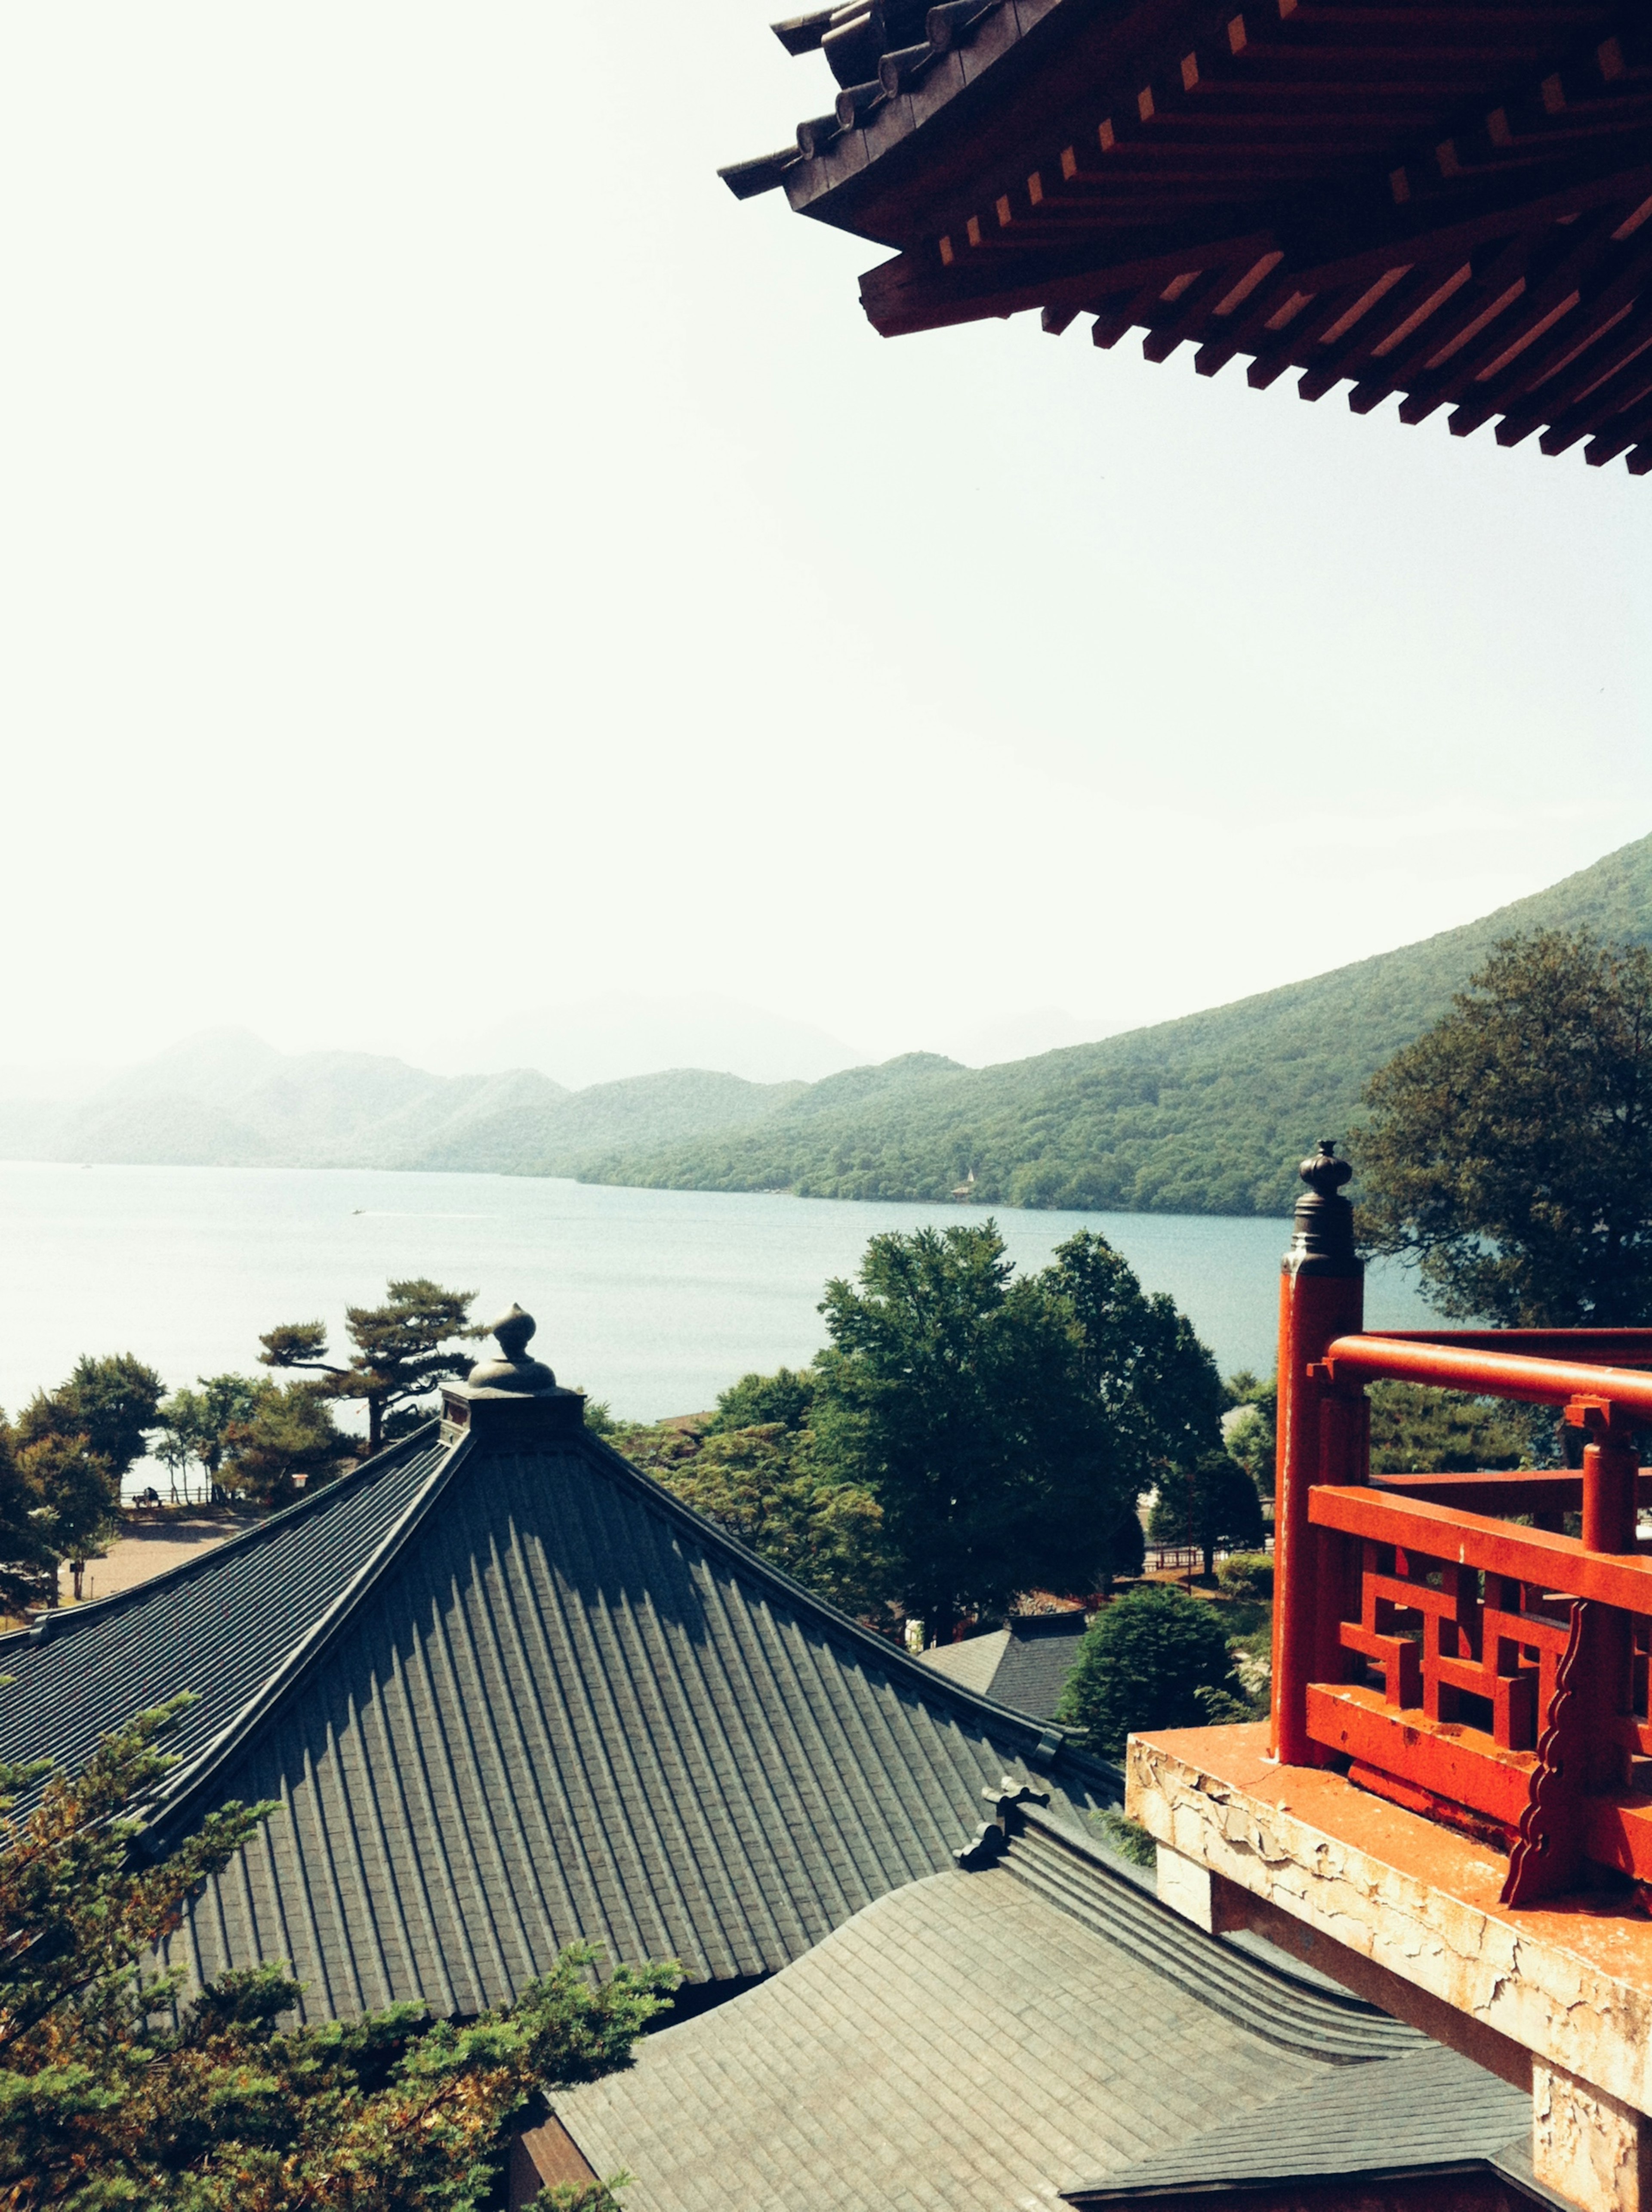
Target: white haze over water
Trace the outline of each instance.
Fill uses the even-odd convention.
[[[377,1302],[388,1278],[423,1274],[478,1293],[477,1316],[487,1319],[517,1300],[538,1318],[535,1350],[566,1383],[583,1387],[624,1416],[647,1419],[704,1409],[742,1372],[805,1363],[824,1335],[817,1306],[829,1277],[853,1273],[873,1232],[984,1217],[984,1210],[941,1204],[851,1203],[769,1195],[666,1192],[489,1176],[0,1164],[0,1404],[13,1413],[36,1389],[61,1381],[81,1353],[137,1352],[175,1388],[225,1369],[254,1372],[258,1334],[284,1322],[324,1317],[340,1347],[345,1304]],[[1149,1291],[1168,1291],[1191,1317],[1224,1371],[1273,1367],[1278,1260],[1290,1231],[1282,1218],[999,1210],[993,1212],[1018,1267],[1036,1269],[1076,1228],[1096,1228],[1127,1257]],[[1377,1327],[1426,1326],[1428,1313],[1397,1268],[1372,1270],[1366,1316]]]

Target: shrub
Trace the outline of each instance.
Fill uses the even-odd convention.
[[[1170,1587],[1161,1585],[1127,1593],[1101,1610],[1083,1640],[1079,1656],[1062,1695],[1057,1718],[1083,1730],[1087,1748],[1109,1757],[1121,1755],[1132,1729],[1199,1726],[1208,1722],[1208,1710],[1198,1693],[1209,1689],[1233,1697],[1239,1691],[1222,1625],[1209,1606]]]
[[[1234,1553],[1218,1565],[1216,1571],[1218,1585],[1231,1596],[1258,1601],[1266,1601],[1272,1597],[1274,1562],[1271,1555],[1261,1552]]]

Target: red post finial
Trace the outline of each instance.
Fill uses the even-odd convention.
[[[1347,1396],[1308,1375],[1333,1340],[1362,1328],[1364,1270],[1354,1243],[1352,1207],[1341,1191],[1353,1173],[1349,1163],[1336,1158],[1333,1140],[1322,1140],[1298,1170],[1307,1190],[1296,1205],[1291,1245],[1282,1261],[1278,1353],[1278,1449],[1275,1506],[1275,1596],[1272,1739],[1274,1755],[1285,1765],[1313,1763],[1306,1725],[1307,1689],[1320,1653],[1321,1597],[1330,1605],[1335,1595],[1319,1572],[1315,1533],[1308,1520],[1309,1488],[1318,1480],[1363,1480],[1368,1469],[1367,1430]]]

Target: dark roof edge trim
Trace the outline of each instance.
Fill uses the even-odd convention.
[[[456,1468],[472,1455],[472,1439],[466,1434],[446,1453],[371,1553],[315,1623],[194,1759],[161,1785],[139,1845],[152,1851],[163,1848],[190,1807],[340,1632],[369,1589],[417,1528],[449,1482]]]
[[[437,1421],[434,1417],[418,1429],[374,1456],[252,1526],[123,1590],[75,1606],[70,1611],[55,1607],[27,1627],[0,1633],[0,1650],[27,1642],[54,1642],[114,1614],[123,1607],[147,1601],[156,1590],[214,1569],[239,1548],[250,1549],[268,1539],[270,1532],[333,1503],[342,1493],[364,1481],[369,1474],[380,1477],[394,1463],[428,1447]]]
[[[771,1584],[793,1604],[819,1615],[890,1672],[902,1675],[930,1702],[953,1703],[991,1719],[999,1729],[1033,1741],[1027,1759],[1038,1771],[1045,1771],[1058,1759],[1069,1760],[1115,1790],[1122,1802],[1123,1775],[1117,1765],[1078,1749],[1059,1723],[1039,1722],[955,1682],[869,1629],[759,1555],[713,1521],[688,1506],[656,1478],[632,1463],[604,1440],[586,1431],[585,1441],[632,1483],[646,1488],[653,1499],[708,1547],[721,1549],[744,1571]]]
[[[805,158],[795,143],[772,153],[720,167],[717,173],[738,200],[747,200],[782,186],[787,173]]]
[[[1375,2166],[1334,2170],[1282,2171],[1260,2176],[1228,2177],[1215,2176],[1193,2180],[1132,2184],[1127,2179],[1060,2191],[1060,2201],[1088,2212],[1090,2207],[1175,2203],[1200,2196],[1253,2194],[1309,2185],[1370,2185],[1406,2179],[1464,2177],[1495,2174],[1527,2191],[1530,2182],[1505,2170],[1494,2157],[1479,2156],[1452,2160],[1423,2159],[1412,2163],[1388,2162]],[[1541,2202],[1564,2203],[1546,2196]]]

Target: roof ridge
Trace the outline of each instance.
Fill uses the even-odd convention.
[[[686,1524],[700,1540],[728,1553],[739,1567],[774,1585],[789,1598],[817,1613],[870,1655],[931,1697],[939,1687],[944,1697],[1036,1741],[1026,1758],[1040,1771],[1045,1771],[1058,1759],[1072,1761],[1114,1789],[1121,1804],[1124,1778],[1121,1767],[1078,1747],[1062,1724],[1038,1720],[969,1689],[884,1638],[759,1554],[711,1518],[689,1506],[655,1477],[636,1465],[588,1429],[580,1433],[590,1446],[665,1510],[666,1516]]]
[[[203,1747],[162,1784],[154,1801],[155,1810],[143,1832],[148,1849],[161,1848],[191,1802],[301,1680],[424,1518],[458,1466],[473,1455],[468,1433],[441,1450],[430,1471],[359,1568],[331,1603]]]
[[[338,1498],[364,1486],[369,1474],[376,1480],[411,1455],[415,1446],[428,1449],[428,1431],[440,1427],[436,1417],[370,1458],[311,1491],[256,1523],[122,1590],[66,1608],[52,1607],[27,1627],[0,1633],[0,1650],[24,1643],[55,1642],[85,1627],[96,1625],[137,1603],[146,1601],[159,1589],[170,1587],[206,1571],[270,1539],[305,1514],[331,1507]]]
[[[1096,1844],[1030,1807],[1021,1807],[1020,1817],[1043,1844],[1086,1863],[1086,1869],[1105,1886],[1092,1907],[1101,1916],[1124,1923],[1158,1953],[1157,1970],[1248,2031],[1288,2048],[1307,2049],[1332,2063],[1368,2063],[1428,2048],[1428,2039],[1351,1993],[1317,1990],[1261,1958],[1224,1944],[1176,1913],[1145,1888],[1114,1869]],[[1023,1850],[1018,1865],[1016,1838],[999,1863],[1029,1887],[1054,1889],[1057,1883],[1041,1877],[1036,1857]],[[1393,2050],[1347,2047],[1364,2039],[1362,2030],[1376,2044],[1394,2044]],[[1079,1917],[1077,1899],[1067,1905],[1052,1895],[1051,1901]],[[1327,2035],[1345,2046],[1334,2051],[1327,2048]]]

